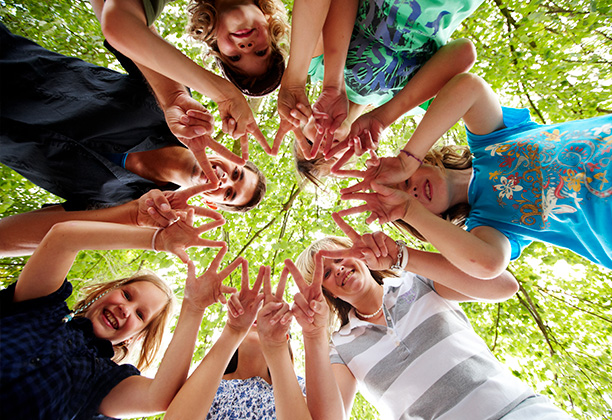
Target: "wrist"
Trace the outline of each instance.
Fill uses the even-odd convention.
[[[163,250],[157,246],[159,245],[157,245],[160,241],[160,233],[165,229],[163,228],[157,228],[153,234],[152,236],[151,243],[151,248],[152,250],[158,252]]]

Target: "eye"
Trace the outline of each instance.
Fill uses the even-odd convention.
[[[144,317],[142,312],[141,311],[137,311],[136,313],[138,318],[141,320],[144,320]]]
[[[255,55],[261,57],[265,56],[266,52],[267,52],[267,48],[266,49],[259,51],[257,51],[256,50]]]
[[[342,259],[336,259],[333,261],[337,264],[340,264],[342,261]]]
[[[240,56],[238,55],[234,56],[228,56],[228,59],[233,62],[236,62],[240,60]]]
[[[331,273],[331,270],[325,270],[323,277],[325,279],[327,279]]]
[[[131,300],[131,294],[125,290],[122,290],[122,293],[125,299],[129,301]]]
[[[224,200],[229,201],[231,198],[232,194],[232,190],[231,188],[227,188],[224,194]]]
[[[236,181],[239,177],[240,174],[238,168],[235,168],[233,172],[232,173],[231,179],[234,181]]]

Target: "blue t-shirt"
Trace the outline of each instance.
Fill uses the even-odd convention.
[[[352,33],[344,71],[347,95],[350,100],[358,104],[380,106],[393,98],[436,51],[446,43],[461,21],[470,15],[484,0],[456,0],[451,2],[442,0],[361,0]],[[323,81],[323,56],[313,58],[308,72],[314,81]]]
[[[596,263],[612,269],[612,230],[609,224],[612,214],[612,115],[551,125],[539,125],[532,121],[528,110],[503,107],[504,129],[485,135],[476,135],[468,132],[468,142],[473,155],[473,175],[469,188],[468,197],[471,209],[467,222],[467,230],[483,225],[495,228],[508,237],[512,248],[511,259],[518,258],[523,249],[534,240],[545,242],[569,249]]]

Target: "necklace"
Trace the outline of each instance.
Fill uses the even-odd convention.
[[[81,308],[75,311],[72,311],[68,314],[63,317],[62,322],[66,323],[70,321],[79,313],[84,311],[96,301],[106,295],[111,289],[109,289],[104,292]]]
[[[364,314],[359,311],[355,308],[355,311],[358,316],[365,319],[369,319],[374,317],[379,314],[382,310],[384,305],[384,300],[381,304],[381,305],[374,313],[370,314]]]

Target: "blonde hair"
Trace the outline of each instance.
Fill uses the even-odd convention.
[[[315,265],[315,256],[318,251],[323,250],[346,249],[353,247],[350,239],[343,237],[330,236],[314,242],[299,255],[295,262],[306,283],[311,284],[313,280]],[[325,298],[331,309],[330,316],[330,333],[337,329],[336,321],[339,320],[339,327],[346,325],[349,321],[349,314],[353,306],[349,303],[339,298],[334,296],[324,288],[322,290]],[[369,270],[372,276],[377,283],[382,285],[385,277],[396,277],[396,275],[392,270]]]
[[[335,156],[326,161],[321,151],[314,159],[307,159],[304,155],[296,140],[293,140],[293,152],[295,160],[296,170],[302,181],[309,181],[317,187],[322,189],[323,185],[322,178],[330,175],[332,166],[337,162],[338,158]]]
[[[85,286],[82,290],[86,295],[77,302],[74,308],[75,311],[83,310],[87,304],[111,290],[117,288],[130,284],[138,282],[147,282],[151,283],[160,289],[165,294],[167,299],[164,306],[156,317],[152,319],[142,331],[138,334],[138,338],[143,337],[140,352],[136,366],[140,370],[147,369],[153,362],[160,347],[167,324],[174,311],[175,299],[174,294],[168,284],[154,273],[147,271],[140,271],[129,277],[119,279],[112,281]],[[128,355],[134,342],[123,342],[113,346],[115,353],[112,360],[118,362],[124,360]],[[84,317],[87,312],[83,311],[75,316]]]
[[[452,145],[432,149],[428,151],[423,160],[424,164],[435,166],[445,169],[460,170],[467,169],[472,167],[472,155],[468,146],[462,146]],[[468,202],[456,204],[445,211],[441,214],[442,218],[460,227],[463,227],[470,211],[470,206]],[[393,222],[395,226],[409,233],[413,236],[423,241],[427,242],[424,236],[412,226],[403,220],[398,220]]]

